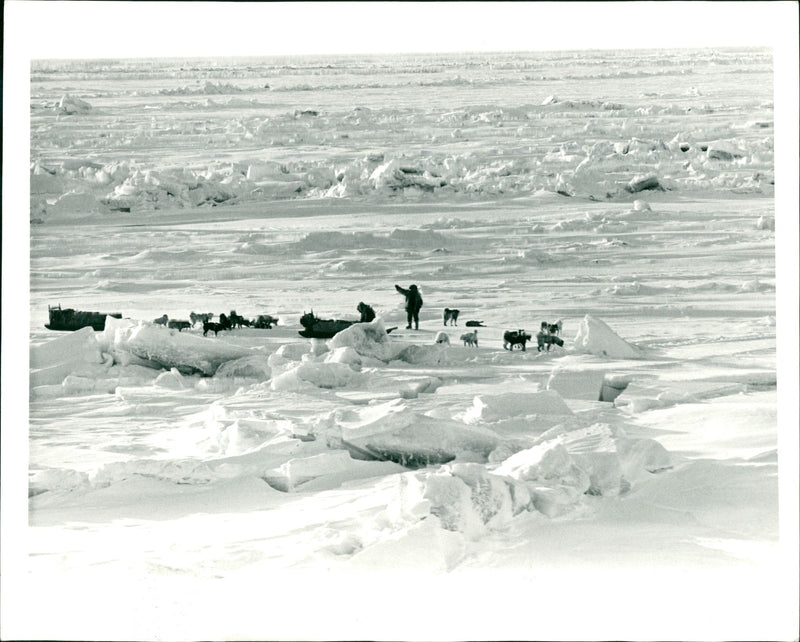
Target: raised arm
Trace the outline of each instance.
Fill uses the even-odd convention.
[[[400,287],[400,286],[395,284],[395,286],[394,286],[399,293],[405,296],[408,296],[409,292],[409,291],[405,289]]]

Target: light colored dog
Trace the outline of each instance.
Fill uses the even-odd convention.
[[[453,309],[445,308],[444,311],[443,325],[448,325],[449,321],[451,325],[457,325],[457,321],[460,311],[457,309]]]
[[[478,331],[474,330],[473,332],[461,335],[461,339],[463,342],[465,347],[467,346],[474,347],[478,347]]]
[[[190,319],[193,326],[199,321],[205,323],[210,321],[213,316],[213,313],[198,313],[190,312]]]
[[[545,321],[541,323],[541,331],[546,332],[552,335],[560,335],[563,327],[562,320],[558,320],[555,324],[551,324]]]
[[[450,340],[448,334],[440,330],[435,337],[435,343],[437,344],[450,345]]]

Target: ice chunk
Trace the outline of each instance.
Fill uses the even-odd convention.
[[[325,361],[331,363],[339,363],[346,364],[355,370],[360,370],[362,363],[362,358],[355,349],[350,346],[342,346],[330,351],[325,357]]]
[[[156,362],[167,368],[176,368],[183,372],[198,372],[208,375],[213,375],[222,363],[254,354],[252,350],[220,341],[180,332],[159,326],[141,322],[137,325],[115,332],[115,347],[129,352],[138,357]]]
[[[266,178],[271,178],[280,177],[283,172],[283,168],[281,164],[277,162],[262,162],[249,165],[247,172],[247,179],[251,181],[259,181]]]
[[[400,350],[395,357],[398,360],[417,365],[447,365],[451,360],[451,350],[446,346],[436,345],[432,346],[415,344],[410,344]]]
[[[75,190],[71,190],[65,194],[60,195],[54,204],[47,206],[47,213],[55,215],[62,214],[69,214],[78,216],[90,214],[102,211],[104,209],[93,195]]]
[[[636,193],[647,190],[659,190],[664,191],[664,189],[661,185],[657,176],[653,174],[642,176],[637,176],[630,180],[628,184],[625,186],[625,190],[631,193]]]
[[[626,477],[633,483],[645,471],[649,473],[657,473],[671,468],[673,464],[671,455],[658,441],[651,439],[631,439],[618,437],[616,441],[622,467]]]
[[[87,473],[69,469],[48,468],[37,471],[30,476],[29,481],[29,497],[37,495],[50,490],[57,490],[61,491],[68,490],[88,485],[89,478]]]
[[[310,347],[309,343],[304,342],[302,343],[288,343],[281,346],[274,354],[287,360],[294,361],[299,360],[306,354],[310,352]]]
[[[68,374],[98,376],[108,369],[103,364],[108,362],[102,357],[100,345],[95,337],[95,331],[87,326],[77,331],[66,334],[40,345],[30,347],[30,388],[43,385],[60,384]]]
[[[472,453],[485,458],[498,444],[500,439],[494,433],[476,426],[470,427],[461,422],[436,418],[406,410],[400,401],[394,401],[369,408],[348,421],[345,417],[340,420],[342,444],[356,456],[394,461],[412,467],[448,462],[465,453]]]
[[[281,390],[285,391],[296,390],[312,385],[321,388],[338,388],[346,386],[360,375],[347,364],[335,362],[321,362],[310,360],[290,368],[273,379],[269,387],[273,390]]]
[[[336,388],[348,385],[358,374],[346,363],[330,362],[331,363],[305,362],[296,368],[296,373],[299,379],[309,382],[318,387],[325,388]]]
[[[467,410],[464,416],[464,421],[470,423],[495,421],[511,417],[535,415],[562,415],[569,416],[573,414],[557,391],[549,390],[529,393],[512,393],[476,396],[473,401],[473,407]]]
[[[215,376],[219,378],[225,377],[236,378],[234,377],[250,378],[262,381],[266,381],[272,376],[271,369],[268,363],[268,357],[261,355],[252,355],[223,363],[216,371]]]
[[[614,401],[615,406],[632,413],[637,413],[656,408],[662,408],[683,403],[691,403],[703,399],[716,397],[741,392],[746,388],[746,384],[726,381],[656,381],[652,382],[644,381],[633,381],[625,389]]]
[[[598,401],[607,402],[613,402],[628,386],[632,379],[632,375],[618,374],[605,374],[599,389]]]
[[[68,94],[64,94],[61,99],[58,106],[58,111],[68,115],[88,113],[93,107],[87,102],[81,99],[72,96]]]
[[[763,230],[775,230],[775,218],[770,216],[760,216],[756,223],[756,229]]]
[[[616,496],[630,489],[630,484],[625,478],[618,454],[615,449],[607,451],[595,451],[573,454],[573,459],[576,463],[589,477],[590,485],[586,492],[593,495]]]
[[[430,512],[439,518],[442,527],[448,530],[461,532],[470,537],[476,537],[484,534],[484,527],[477,515],[472,509],[470,489],[464,481],[454,476],[444,474],[428,475],[425,481],[425,490],[424,497],[430,504]]]
[[[173,368],[170,371],[164,372],[157,377],[154,382],[154,385],[161,387],[179,390],[187,387],[183,377],[177,369]]]
[[[397,498],[387,507],[387,513],[395,521],[421,519],[429,514],[437,517],[442,528],[462,533],[472,540],[485,534],[488,529],[500,529],[506,527],[514,516],[530,505],[530,496],[522,484],[490,473],[480,464],[456,464],[443,467],[435,473],[423,472],[402,476],[399,481]]]
[[[386,331],[382,319],[378,318],[369,323],[356,323],[338,333],[328,342],[333,350],[344,347],[350,347],[358,354],[364,357],[372,357],[387,362],[395,359],[404,347],[392,341]]]
[[[228,456],[237,455],[262,446],[277,437],[282,435],[288,437],[292,434],[293,427],[292,422],[285,420],[264,420],[240,418],[223,428],[217,439],[220,449]]]
[[[551,373],[546,385],[547,390],[555,391],[564,398],[571,399],[597,400],[599,391],[603,384],[605,375],[603,371],[586,369],[578,370],[568,370],[561,368],[555,368]]]
[[[117,331],[123,331],[131,328],[137,325],[137,322],[128,318],[118,318],[107,315],[103,332],[98,336],[98,340],[102,344],[104,350],[110,350],[114,347],[117,333]]]
[[[279,467],[266,471],[261,477],[272,487],[285,492],[292,492],[298,489],[302,490],[302,486],[319,479],[323,480],[328,479],[327,485],[331,487],[338,485],[340,479],[356,478],[368,475],[388,474],[401,469],[389,465],[353,460],[348,452],[336,452],[322,453],[306,457],[290,459]]]
[[[423,377],[407,383],[400,390],[400,397],[408,399],[417,398],[419,394],[427,393],[429,394],[434,392],[442,385],[442,381],[436,377]]]
[[[589,353],[606,357],[624,359],[641,357],[641,353],[638,348],[628,343],[621,338],[602,321],[587,314],[582,321],[574,341],[576,351]]]
[[[581,467],[577,465],[565,446],[556,439],[552,439],[512,455],[495,470],[496,474],[503,475],[525,482],[535,508],[544,514],[551,517],[563,514],[573,508],[591,485],[590,477]]]

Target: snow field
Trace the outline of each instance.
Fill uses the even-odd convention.
[[[771,54],[766,49],[663,53],[629,52],[377,59],[182,66],[174,61],[37,61],[31,71],[31,142],[29,520],[26,563],[28,604],[46,605],[49,618],[30,618],[43,637],[162,637],[353,637],[344,620],[359,620],[373,637],[419,638],[418,615],[446,625],[442,639],[633,637],[763,639],[752,619],[779,621],[791,607],[763,587],[783,586],[779,537],[775,234],[785,221],[775,209]],[[234,309],[249,319],[267,313],[280,320],[271,330],[244,328],[204,337],[199,326],[177,333],[151,321]],[[102,332],[55,333],[44,329],[48,305],[121,312]],[[373,305],[379,317],[326,341],[298,336],[302,313],[355,321],[358,301]],[[503,351],[502,332],[522,328],[531,334],[561,318],[563,348]],[[392,284],[418,284],[425,300],[419,331],[405,330],[406,314]],[[479,348],[465,348],[459,340],[468,320],[481,321]],[[457,326],[443,326],[444,307],[461,309]],[[230,597],[220,618],[218,590]]]

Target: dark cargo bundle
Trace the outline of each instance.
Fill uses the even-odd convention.
[[[51,330],[64,331],[74,331],[89,326],[98,331],[104,330],[106,317],[110,316],[114,318],[122,318],[121,313],[106,313],[68,309],[62,309],[59,304],[57,307],[48,306],[49,314],[49,324],[45,324],[45,327]]]
[[[331,338],[339,332],[351,326],[355,321],[324,319],[317,318],[312,311],[311,313],[304,313],[300,320],[301,326],[302,324],[305,330],[299,331],[300,335],[307,338]]]

